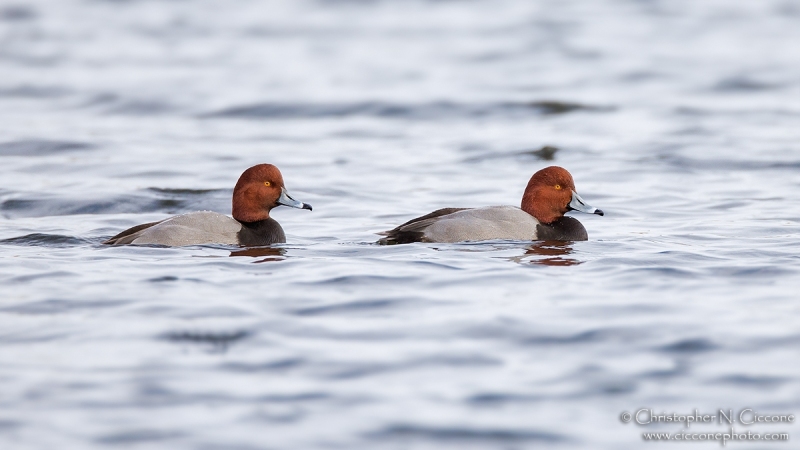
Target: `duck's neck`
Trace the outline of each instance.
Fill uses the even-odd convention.
[[[246,246],[255,246],[268,245],[276,243],[282,243],[286,242],[284,231],[278,222],[269,217],[265,219],[251,222],[246,222],[240,221],[242,227],[238,234],[240,244]]]
[[[549,224],[554,222],[563,217],[563,214],[554,209],[552,205],[543,199],[538,197],[535,191],[530,193],[526,192],[523,197],[521,205],[521,209],[537,219],[540,223]]]

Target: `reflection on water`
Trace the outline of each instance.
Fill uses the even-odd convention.
[[[564,241],[536,241],[526,249],[524,255],[508,258],[511,260],[521,264],[525,264],[555,266],[571,266],[580,264],[584,262],[573,258],[564,257],[573,253],[572,242]]]
[[[277,261],[281,261],[285,259],[286,249],[282,248],[265,247],[254,247],[233,251],[230,253],[230,257],[254,257],[258,258],[263,257],[268,257],[253,262],[258,263]]]

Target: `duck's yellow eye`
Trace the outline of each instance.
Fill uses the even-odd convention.
[[[557,190],[560,190],[562,188],[561,185],[558,184],[553,187]]]
[[[265,181],[264,184],[264,185],[269,187],[270,185],[271,187],[271,183],[269,181]]]

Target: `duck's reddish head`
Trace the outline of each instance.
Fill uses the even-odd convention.
[[[281,173],[276,166],[269,164],[259,164],[248,169],[243,172],[234,188],[232,200],[232,215],[238,222],[254,222],[268,219],[270,210],[275,207],[282,205],[311,210],[311,206],[293,199],[286,191]]]
[[[556,166],[550,166],[535,173],[529,181],[522,198],[521,208],[533,216],[541,223],[548,224],[564,216],[565,213],[571,210],[576,210],[592,214],[604,215],[603,211],[587,205],[577,193],[572,176],[566,169]]]

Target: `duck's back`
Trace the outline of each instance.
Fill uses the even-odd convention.
[[[538,222],[534,217],[518,208],[511,206],[492,206],[458,211],[435,220],[425,228],[424,239],[430,242],[451,242],[474,241],[504,239],[513,240],[536,240]]]
[[[221,244],[236,245],[240,244],[239,233],[242,229],[242,224],[228,216],[209,211],[200,211],[179,215],[162,221],[131,228],[110,239],[105,243],[115,245],[126,244],[179,246],[209,244]]]
[[[462,209],[451,208],[440,210],[426,216],[412,220],[386,233],[387,237],[381,242],[385,243],[424,242],[454,242],[504,239],[511,240],[537,240],[537,226],[539,222],[532,216],[519,208],[511,206],[492,206],[480,208]]]

